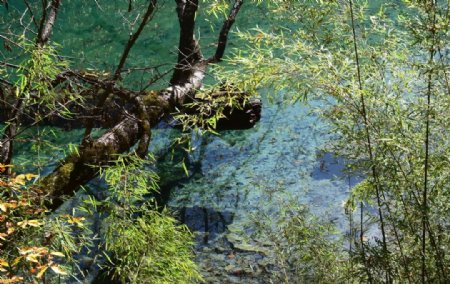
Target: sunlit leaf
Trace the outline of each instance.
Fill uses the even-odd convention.
[[[25,178],[27,181],[31,181],[33,179],[38,177],[38,175],[29,173],[27,174],[25,174]]]
[[[26,256],[26,260],[30,262],[37,263],[39,263],[38,257],[39,259],[40,255],[38,254],[30,254]]]
[[[8,262],[4,259],[0,259],[0,266],[6,267],[10,267],[9,266]]]
[[[60,266],[54,265],[52,266],[51,267],[52,271],[56,273],[56,274],[63,275],[67,275],[67,272],[66,272],[59,267]]]
[[[31,254],[29,253],[46,254],[48,251],[48,249],[44,247],[24,247],[19,249],[19,253],[22,255]]]
[[[55,252],[51,252],[50,254],[55,256],[64,257],[66,256],[61,252],[53,251]]]
[[[42,223],[44,222],[42,222],[38,220],[23,220],[25,221],[18,222],[17,225],[23,228],[26,228],[28,226],[34,227],[38,227],[44,224]]]
[[[189,176],[189,172],[186,166],[184,159],[183,158],[182,165],[183,169],[185,174],[187,175],[185,176]]]
[[[12,208],[13,209],[17,207],[17,203],[15,202],[7,202],[3,203],[0,203],[0,210],[4,211],[2,212],[7,212],[8,208]]]
[[[5,172],[7,168],[11,168],[13,166],[11,165],[7,165],[0,163],[0,173],[4,172],[4,170]]]
[[[17,208],[17,201],[13,200],[15,201],[12,201],[6,204],[7,207],[10,208],[14,209]]]
[[[7,230],[7,235],[10,235],[15,232],[15,228],[11,227],[10,226]]]
[[[12,180],[13,183],[21,185],[25,185],[26,176],[23,174],[21,174],[17,176],[13,179]]]
[[[21,282],[23,279],[23,277],[14,276],[14,277],[7,279],[0,279],[0,283],[14,283]]]
[[[23,257],[21,256],[19,256],[15,258],[12,263],[12,266],[16,266],[20,261]]]
[[[68,223],[71,224],[75,224],[79,226],[81,226],[84,224],[82,223],[85,219],[85,217],[77,217],[69,215],[63,215],[62,217],[66,218]]]
[[[39,279],[43,276],[45,272],[48,268],[48,266],[45,266],[41,268],[38,273],[37,272],[36,278]]]

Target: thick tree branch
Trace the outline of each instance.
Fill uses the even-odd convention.
[[[53,29],[54,24],[56,19],[57,13],[60,6],[61,0],[52,0],[50,6],[50,10],[48,14],[48,18],[46,15],[46,8],[48,7],[44,7],[43,18],[43,22],[44,20],[45,24],[41,24],[41,27],[39,31],[37,39],[37,43],[39,46],[43,46],[48,40]],[[41,23],[43,23],[42,20]]]
[[[176,0],[177,4],[177,11],[180,27],[180,31],[178,53],[178,60],[171,81],[170,80],[171,85],[178,85],[186,83],[189,79],[191,75],[192,67],[196,62],[200,61],[203,57],[201,53],[200,48],[194,36],[195,22],[195,17],[198,6],[198,0]]]
[[[156,8],[157,0],[151,0],[147,9],[138,28],[135,33],[131,34],[122,54],[121,58],[112,78],[108,83],[108,86],[104,87],[107,91],[100,95],[97,102],[95,107],[92,111],[90,116],[93,117],[99,114],[104,108],[105,102],[108,98],[111,92],[114,87],[114,83],[121,77],[121,73],[129,54],[129,53],[145,27],[152,17]],[[86,122],[86,127],[83,139],[83,143],[86,143],[90,138],[91,133],[94,126],[94,121],[91,119]]]
[[[65,160],[55,169],[53,173],[43,178],[39,185],[45,190],[48,195],[46,199],[47,206],[52,209],[57,208],[63,201],[65,197],[70,196],[82,185],[86,183],[98,174],[98,167],[106,165],[111,161],[115,160],[117,155],[127,151],[141,139],[145,129],[143,129],[138,117],[130,113],[128,116],[123,118],[116,126],[96,140],[82,145],[77,154],[73,154]],[[182,102],[184,97],[194,89],[200,87],[203,78],[206,64],[201,63],[197,70],[203,70],[194,73],[193,77],[185,84],[177,86],[172,86],[160,92],[150,92],[142,96],[140,102],[145,108],[148,125],[156,125],[161,117],[174,111],[177,103]],[[148,138],[144,137],[141,143],[145,143]]]
[[[193,66],[192,75],[186,83],[170,87],[158,92],[152,91],[136,97],[141,108],[135,116],[133,111],[124,116],[120,122],[109,131],[97,139],[81,146],[77,154],[73,154],[65,160],[49,175],[43,178],[38,185],[47,192],[46,200],[48,208],[55,209],[63,202],[66,197],[72,196],[79,187],[98,175],[99,167],[107,165],[116,159],[118,154],[126,152],[139,142],[137,151],[139,156],[146,152],[150,138],[150,131],[145,127],[155,126],[163,116],[173,113],[178,106],[182,105],[186,98],[201,87],[208,62],[203,60]],[[241,111],[236,111],[236,119],[229,119],[235,122],[241,121],[242,125],[252,126],[258,121],[261,107],[259,102],[250,103]],[[234,110],[230,117],[235,115]]]
[[[48,4],[47,0],[41,0],[42,11],[42,15],[40,19],[39,24],[38,35],[35,42],[39,44],[40,39],[42,38],[42,34],[44,29],[47,16],[47,9]]]

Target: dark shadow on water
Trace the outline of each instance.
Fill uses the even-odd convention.
[[[196,241],[200,246],[208,244],[208,242],[213,240],[217,238],[220,234],[226,231],[227,226],[233,222],[234,217],[234,213],[226,211],[217,211],[212,208],[193,206],[195,207],[185,207],[178,210],[179,214],[179,218],[181,222],[187,225],[191,232],[196,232]]]

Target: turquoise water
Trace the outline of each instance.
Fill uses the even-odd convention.
[[[332,137],[326,124],[310,112],[319,103],[285,105],[281,95],[273,102],[265,101],[261,120],[253,129],[238,131],[226,131],[217,136],[193,137],[198,148],[189,159],[201,166],[190,177],[172,185],[168,204],[197,235],[197,260],[208,283],[262,283],[271,270],[274,258],[270,242],[259,232],[254,219],[265,215],[276,222],[283,206],[292,201],[308,204],[316,215],[330,216],[341,229],[346,229],[341,205],[348,193],[349,183],[341,174],[342,162],[321,151]],[[128,37],[129,27],[128,22],[132,23],[147,1],[135,1],[135,8],[132,13],[127,13],[127,1],[84,1],[64,0],[52,40],[61,44],[61,51],[75,68],[90,68],[109,72],[113,71]],[[157,13],[132,51],[127,67],[136,67],[161,65],[160,72],[168,71],[175,61],[178,41],[178,22],[176,18],[174,1],[166,1],[162,10]],[[197,34],[201,41],[205,55],[212,54],[213,47],[209,44],[215,40],[217,32],[217,20],[207,21],[202,13]],[[165,127],[154,131],[151,149],[161,156],[165,154],[176,132]],[[155,70],[148,72],[137,72],[128,75],[124,83],[132,88],[139,89],[155,74]],[[260,13],[259,8],[250,10],[239,16],[236,26],[243,29],[259,21],[260,26],[265,24],[264,17],[251,17]],[[29,159],[30,144],[18,145],[16,163],[25,163]],[[3,9],[3,27],[8,21],[8,17],[16,18],[22,8],[11,0],[8,14]],[[80,137],[80,130],[57,134],[64,137],[55,142],[63,145]],[[47,157],[54,152],[53,160],[57,161],[65,153],[63,148],[60,152],[49,150],[39,155]],[[69,209],[77,203],[75,198],[64,206]],[[167,84],[168,76],[157,84],[156,88]],[[231,36],[230,47],[237,47]],[[215,26],[215,31],[211,33],[209,25]]]
[[[332,137],[329,133],[327,125],[310,113],[311,107],[300,104],[287,106],[280,103],[271,105],[266,102],[261,120],[254,129],[242,131],[230,131],[217,137],[203,137],[204,142],[201,157],[201,173],[188,182],[174,188],[169,204],[180,211],[184,221],[192,230],[197,232],[197,253],[204,274],[211,283],[266,283],[265,273],[271,273],[271,266],[276,260],[266,235],[257,233],[260,228],[254,223],[262,218],[269,219],[276,224],[280,217],[280,211],[289,204],[308,204],[314,214],[330,219],[341,229],[345,231],[345,220],[341,204],[348,194],[349,182],[341,175],[342,163],[328,154],[321,156],[321,150]]]

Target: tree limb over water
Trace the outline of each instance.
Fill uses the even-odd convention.
[[[178,57],[170,82],[170,86],[163,90],[145,91],[134,91],[119,86],[116,82],[120,80],[120,75],[133,46],[157,9],[158,1],[151,1],[136,32],[131,34],[122,54],[120,62],[112,76],[104,78],[68,69],[61,73],[50,85],[55,88],[74,81],[80,86],[88,85],[81,94],[92,100],[89,104],[97,106],[88,111],[90,118],[85,125],[86,129],[85,136],[76,153],[71,154],[61,161],[52,173],[40,180],[36,186],[43,190],[47,207],[54,210],[68,197],[72,196],[80,187],[98,175],[99,167],[106,166],[115,160],[119,154],[129,152],[137,143],[136,153],[141,157],[145,156],[150,142],[151,130],[161,119],[179,110],[192,114],[199,111],[193,104],[186,108],[187,103],[208,103],[208,99],[199,99],[194,96],[200,90],[209,64],[220,62],[223,56],[227,41],[228,33],[235,20],[243,1],[236,1],[223,25],[219,37],[215,54],[210,60],[203,57],[200,46],[194,35],[196,13],[199,1],[181,1],[177,1],[177,13],[180,26]],[[241,105],[236,107],[224,106],[223,115],[217,122],[217,129],[243,129],[253,127],[260,117],[261,102],[257,100],[248,101],[248,94],[228,88],[209,97],[234,96]],[[50,3],[49,9],[45,6],[36,40],[37,48],[42,47],[48,42],[60,4],[60,0],[55,0]],[[112,126],[107,132],[97,139],[91,139],[90,132],[93,126],[100,125]],[[112,101],[120,115],[115,115],[107,122],[101,119],[101,112],[114,112],[114,109],[104,109],[109,105],[106,101]],[[7,155],[11,155],[12,151],[4,147],[6,142],[12,144],[14,135],[7,135],[1,143]],[[2,93],[13,93],[12,86],[3,83]],[[82,120],[76,116],[72,120],[76,122]],[[214,111],[204,117],[216,115]],[[1,158],[3,163],[11,160]]]

